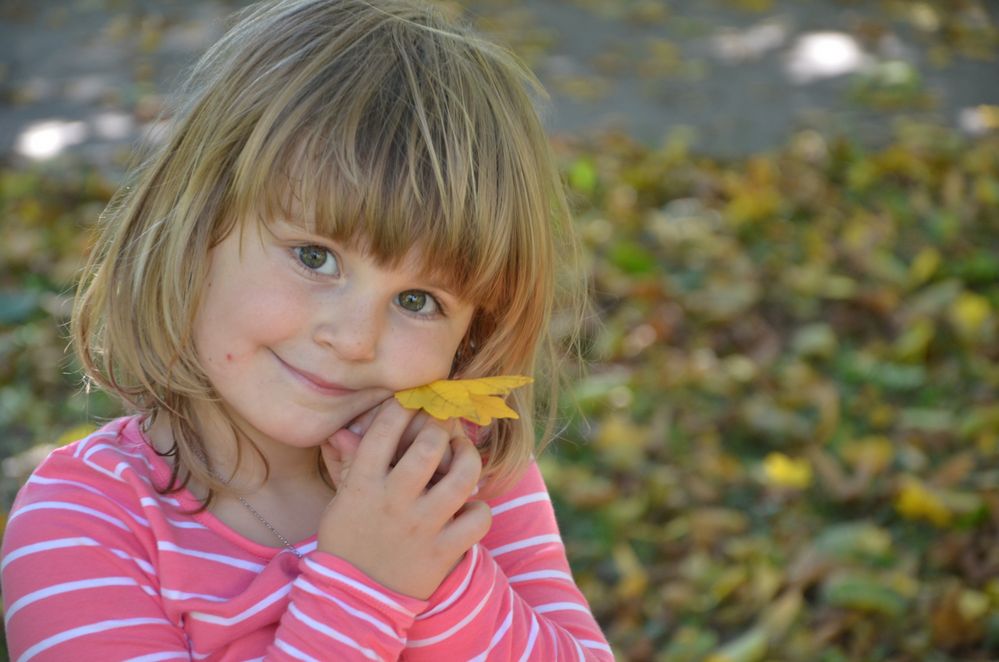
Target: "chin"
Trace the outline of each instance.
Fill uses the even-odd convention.
[[[261,435],[283,445],[298,448],[312,448],[320,446],[342,426],[323,425],[319,426],[310,426],[299,419],[280,425],[271,424],[256,428]]]

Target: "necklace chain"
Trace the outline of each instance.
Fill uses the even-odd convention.
[[[290,551],[298,558],[302,558],[300,551],[282,534],[241,495],[237,495],[238,502],[270,531],[276,539],[280,541],[284,547]],[[224,484],[228,486],[230,481],[222,478],[208,462],[206,458],[200,452],[195,454],[197,454],[205,467],[211,475]]]
[[[302,555],[297,548],[264,517],[254,508],[246,500],[242,495],[236,497],[243,507],[248,511],[274,535],[276,539],[280,541],[284,547],[293,553],[297,558],[302,558]],[[230,481],[221,477],[211,465],[204,453],[197,449],[193,449],[195,454],[209,473],[216,479],[228,486]],[[145,418],[141,424],[144,433],[148,433],[152,423],[152,418]]]
[[[258,520],[290,551],[300,558],[303,556],[296,547],[283,535],[265,518],[255,509],[249,503],[243,496],[237,496],[238,501]]]

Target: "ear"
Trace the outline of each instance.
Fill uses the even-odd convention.
[[[469,329],[456,350],[448,378],[453,379],[459,378],[462,370],[469,364],[476,354],[477,348],[477,343],[472,337],[472,331],[475,326],[475,318],[470,325]]]

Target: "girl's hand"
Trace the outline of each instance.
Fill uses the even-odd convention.
[[[349,469],[363,436],[379,411],[390,400],[386,400],[366,412],[353,421],[349,427],[337,431],[329,440],[325,458],[327,467],[335,489],[339,490],[342,482]],[[390,466],[395,466],[412,443],[416,436],[428,422],[438,420],[421,410],[412,419],[400,439]],[[431,479],[430,484],[434,483],[449,470],[453,451],[448,447],[445,451],[440,464]]]
[[[483,538],[491,524],[490,510],[484,502],[467,500],[475,491],[482,469],[480,456],[456,420],[446,424],[427,419],[393,467],[393,460],[401,439],[416,415],[392,400],[382,405],[346,467],[339,464],[331,444],[323,445],[323,457],[332,476],[338,476],[338,490],[319,523],[318,550],[339,555],[388,588],[421,599],[428,598],[471,546]],[[453,454],[448,470],[435,484],[430,484],[448,449]]]

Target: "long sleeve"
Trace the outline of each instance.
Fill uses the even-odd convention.
[[[430,607],[418,616],[410,629],[403,660],[536,660],[550,662],[565,660],[613,660],[613,655],[586,601],[573,580],[547,489],[536,464],[532,464],[518,483],[506,494],[489,502],[493,515],[493,526],[482,542],[474,547],[430,599]]]
[[[147,526],[147,518],[78,477],[43,470],[35,473],[16,499],[3,540],[2,581],[7,642],[12,662],[31,660],[104,659],[175,653],[172,657],[159,657],[155,659],[179,659],[188,657],[188,643],[182,629],[167,615],[159,598],[162,589],[143,537],[133,533]]]

